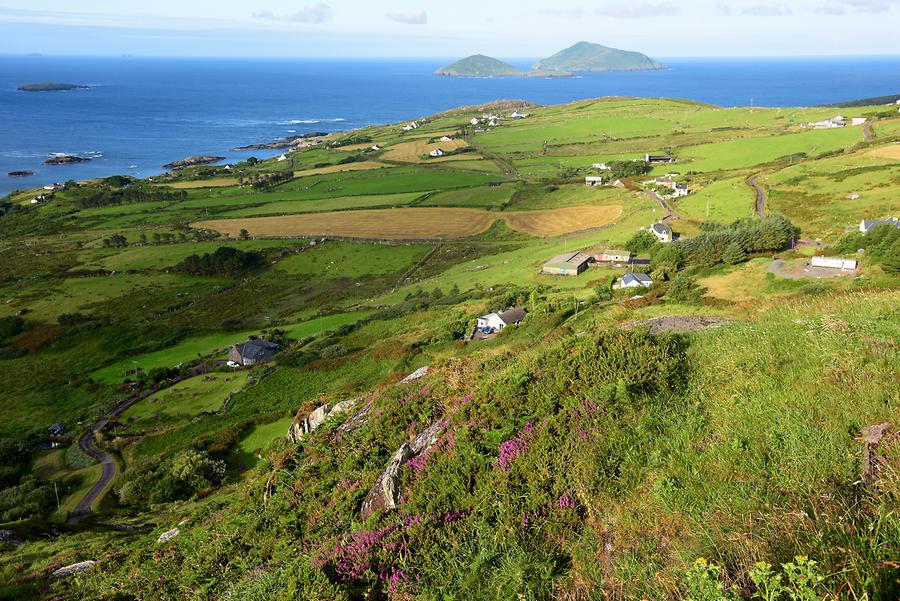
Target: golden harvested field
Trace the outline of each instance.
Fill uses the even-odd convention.
[[[900,160],[900,143],[893,144],[874,149],[867,154],[870,156]]]
[[[622,214],[621,206],[586,206],[544,211],[501,213],[462,208],[408,208],[348,211],[241,219],[209,220],[195,223],[194,227],[213,230],[236,237],[244,228],[254,237],[335,236],[374,239],[449,239],[476,235],[487,230],[496,219],[505,219],[512,229],[538,236],[554,236],[596,228],[612,222]]]
[[[213,179],[192,181],[177,182],[166,184],[167,186],[178,189],[193,189],[210,188],[234,186],[238,185],[239,183],[237,178],[217,178]]]
[[[611,223],[622,214],[622,207],[618,205],[604,206],[592,206],[591,205],[540,211],[524,211],[504,214],[508,225],[513,229],[538,236],[556,236],[568,233],[592,229]]]
[[[428,159],[423,159],[422,156],[426,156],[433,150],[440,147],[447,151],[451,151],[466,147],[467,143],[465,140],[457,138],[448,142],[440,142],[428,143],[427,139],[417,140],[402,143],[389,147],[382,157],[385,160],[413,163],[434,162],[442,162],[457,157],[452,157]],[[467,154],[465,155],[458,155],[471,159],[477,155]]]
[[[326,167],[316,168],[293,172],[295,177],[301,177],[342,172],[369,170],[392,167],[389,165],[375,161],[363,161],[339,165],[331,165]]]

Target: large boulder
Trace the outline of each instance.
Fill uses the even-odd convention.
[[[90,570],[95,566],[97,562],[93,560],[88,560],[66,566],[55,570],[51,575],[51,579],[59,579]]]
[[[443,428],[443,421],[437,421],[419,434],[411,442],[403,443],[393,456],[362,504],[360,512],[361,519],[365,520],[379,511],[389,511],[396,508],[401,471],[403,467],[408,461],[425,452],[437,443]]]
[[[297,443],[306,435],[316,430],[330,417],[351,411],[356,405],[360,399],[354,398],[337,403],[333,405],[328,403],[321,405],[313,411],[307,414],[298,414],[294,419],[288,431],[287,436],[292,442]]]
[[[180,529],[177,527],[163,533],[158,537],[157,542],[159,544],[165,543],[177,537],[180,533]]]
[[[422,378],[428,374],[431,370],[430,366],[425,366],[416,370],[407,376],[398,383],[401,384],[408,384],[418,380]]]

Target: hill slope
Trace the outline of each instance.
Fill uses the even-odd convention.
[[[666,67],[643,54],[638,52],[620,50],[582,41],[545,59],[538,62],[533,68],[538,71],[600,72],[607,71],[624,71],[661,70]]]
[[[479,54],[471,56],[448,65],[436,71],[435,75],[445,76],[466,77],[488,77],[511,76],[519,76],[523,74],[520,70],[509,64],[494,58]]]

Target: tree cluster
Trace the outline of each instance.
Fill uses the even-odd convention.
[[[224,461],[211,458],[206,452],[190,449],[168,459],[160,460],[156,458],[139,462],[123,474],[123,483],[116,491],[122,504],[138,507],[145,507],[149,504],[165,503],[189,498],[201,490],[219,485],[225,479],[226,465]]]
[[[643,175],[647,174],[652,170],[652,166],[649,162],[641,160],[642,161],[613,161],[608,164],[609,168],[609,175],[613,178],[618,178],[618,179]]]
[[[845,235],[836,246],[837,253],[844,254],[856,253],[859,249],[863,249],[866,257],[874,263],[880,263],[884,271],[891,274],[900,274],[900,228],[890,224],[882,224],[872,229],[866,234],[855,232]]]
[[[130,185],[123,187],[104,187],[79,190],[74,201],[82,208],[95,208],[143,202],[178,202],[187,199],[187,192],[183,190],[169,189],[151,186]]]
[[[260,253],[250,251],[246,252],[232,247],[220,247],[214,252],[201,255],[192,255],[186,258],[175,267],[176,271],[191,275],[218,276],[236,276],[260,266],[263,258]]]
[[[799,229],[782,215],[775,214],[761,220],[751,219],[740,220],[728,226],[705,231],[697,236],[674,243],[681,249],[686,264],[701,267],[709,267],[722,263],[734,264],[746,260],[747,255],[785,249],[792,239],[799,235]]]

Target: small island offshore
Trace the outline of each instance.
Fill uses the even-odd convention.
[[[436,71],[434,75],[457,77],[570,77],[577,73],[594,72],[665,70],[665,66],[642,53],[617,49],[582,41],[547,58],[541,60],[528,71],[524,71],[498,59],[482,55],[474,55],[448,65]]]
[[[24,83],[18,87],[18,91],[29,92],[63,91],[90,89],[89,86],[69,83],[47,82],[39,82],[35,83]]]

